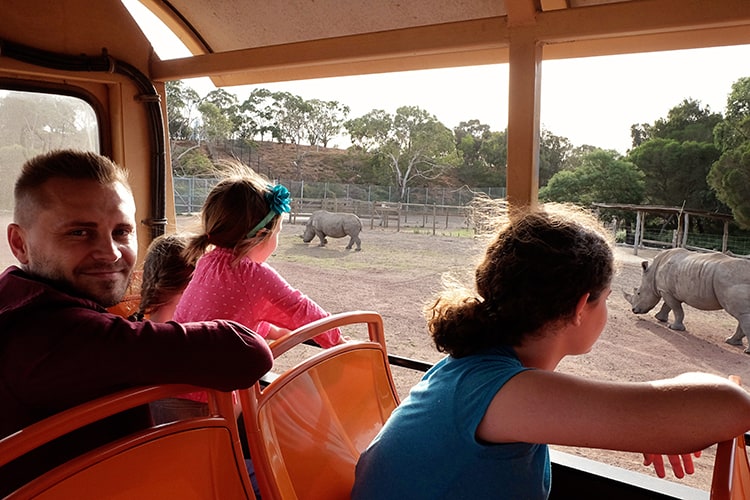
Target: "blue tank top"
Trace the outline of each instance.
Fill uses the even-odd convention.
[[[525,370],[511,348],[496,348],[482,353],[458,359],[446,357],[429,370],[404,401],[393,413],[383,428],[360,458],[356,468],[356,481],[351,495],[354,500],[415,499],[518,499],[531,500],[548,498],[551,479],[548,445],[521,443],[492,444],[478,441],[475,436],[477,428],[495,394],[512,377]]]

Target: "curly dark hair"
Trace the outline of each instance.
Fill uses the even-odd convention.
[[[611,239],[593,215],[568,205],[555,205],[537,209],[527,209],[512,215],[487,248],[484,259],[475,271],[476,293],[449,287],[425,310],[428,319],[428,328],[438,350],[456,357],[463,357],[494,346],[519,346],[528,335],[541,334],[545,326],[572,317],[578,300],[588,292],[590,301],[597,300],[610,283],[615,271]]]

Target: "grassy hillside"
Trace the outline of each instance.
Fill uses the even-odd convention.
[[[212,164],[221,160],[235,158],[250,166],[258,172],[270,179],[280,179],[286,181],[326,182],[381,185],[394,185],[388,172],[374,167],[370,156],[348,150],[310,146],[301,146],[271,142],[257,142],[250,146],[229,142],[222,144],[203,143],[199,144],[191,141],[172,142],[172,158],[173,170],[176,176],[192,176],[211,175]],[[439,178],[429,181],[429,186],[457,187],[462,185],[450,171]]]
[[[294,180],[304,180],[310,182],[361,182],[362,173],[370,170],[368,158],[340,149],[293,145],[270,142],[258,142],[250,146],[235,143],[215,144],[203,143],[199,145],[190,141],[181,141],[172,144],[172,159],[175,175],[193,175],[210,174],[212,164],[221,160],[238,159],[267,177]]]

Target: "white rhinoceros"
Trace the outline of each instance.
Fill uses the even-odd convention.
[[[646,261],[642,262],[643,272],[641,285],[633,295],[625,293],[625,297],[632,306],[632,311],[637,314],[643,314],[655,307],[661,298],[664,302],[661,309],[655,316],[659,321],[667,322],[670,309],[673,313],[674,321],[667,326],[675,330],[685,330],[682,302],[701,310],[716,310],[723,309],[739,321],[735,334],[725,340],[729,344],[741,346],[743,337],[750,333],[750,260],[732,257],[719,253],[699,253],[680,248],[661,251],[650,266]],[[750,354],[750,345],[744,351]]]
[[[327,242],[326,236],[337,238],[348,236],[351,238],[345,249],[351,249],[354,243],[357,246],[356,251],[361,250],[361,242],[359,235],[362,229],[362,225],[361,221],[355,214],[347,213],[334,213],[321,210],[313,212],[307,222],[305,230],[301,237],[305,243],[308,243],[317,235],[320,241],[319,246],[325,246]]]

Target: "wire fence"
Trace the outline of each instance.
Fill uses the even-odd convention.
[[[506,194],[505,187],[470,188],[465,186],[460,188],[432,187],[407,187],[404,199],[400,199],[399,189],[393,186],[360,185],[356,184],[321,182],[289,181],[279,180],[279,184],[284,184],[289,190],[293,199],[350,200],[372,203],[384,203],[402,202],[406,204],[436,205],[462,207],[470,204],[477,194],[482,193],[493,199],[504,199]],[[174,192],[175,208],[178,214],[186,214],[199,212],[209,192],[220,179],[217,178],[174,177]]]
[[[688,236],[684,247],[693,250],[722,251],[723,235],[717,234],[690,232]],[[674,247],[677,240],[676,230],[650,230],[648,229],[644,231],[643,239],[649,241],[652,246],[660,246],[664,248],[670,248]],[[750,255],[750,236],[738,235],[734,235],[730,233],[727,239],[727,250],[733,254],[740,256],[746,256]]]
[[[467,215],[471,210],[472,201],[481,193],[493,199],[504,199],[506,195],[505,187],[468,188],[424,187],[412,187],[407,189],[405,199],[400,201],[397,187],[324,182],[286,181],[280,180],[290,191],[293,200],[297,200],[298,214],[302,216],[315,209],[356,213],[359,217],[370,218],[369,224],[400,228],[402,223],[422,227],[432,226],[434,232],[437,227],[463,227],[474,230],[478,214]],[[190,214],[199,212],[209,192],[220,179],[216,178],[174,177],[175,210],[179,214]],[[723,235],[691,232],[685,245],[688,249],[721,251]],[[645,230],[644,239],[654,246],[673,247],[675,240],[674,230]],[[727,243],[728,252],[740,256],[750,256],[750,236],[729,233]],[[392,204],[397,204],[400,208],[394,218],[389,215]]]

